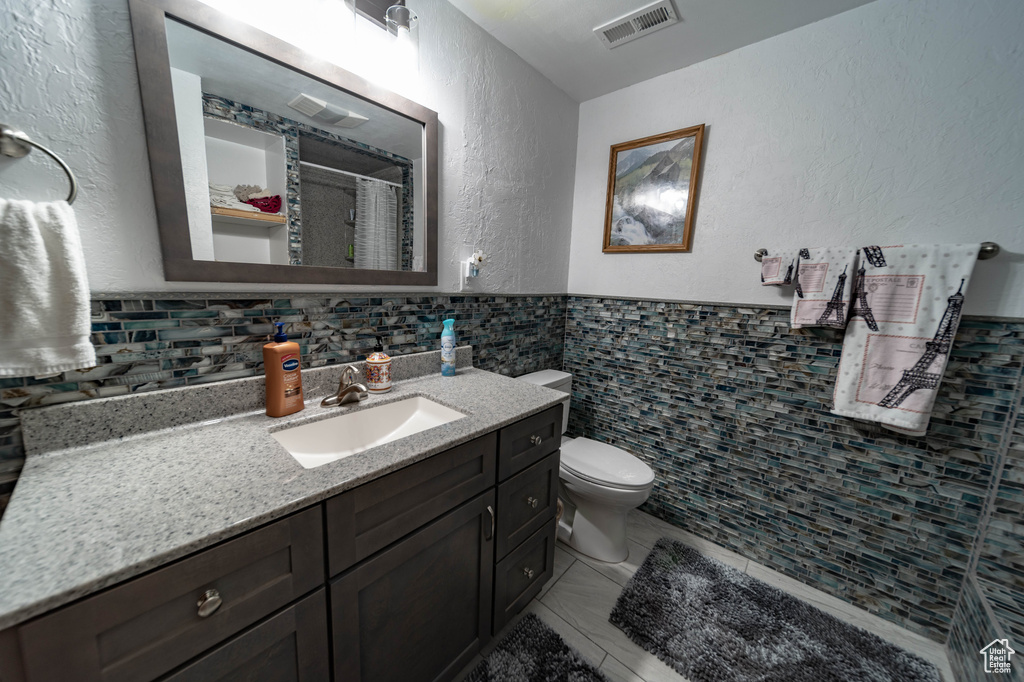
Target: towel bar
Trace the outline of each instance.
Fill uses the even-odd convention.
[[[996,257],[1000,252],[1000,247],[996,242],[982,242],[978,257],[979,260],[986,260]],[[763,257],[769,254],[767,249],[762,248],[756,250],[754,254],[754,258],[757,262],[761,262]]]
[[[0,124],[0,153],[11,158],[22,158],[30,152],[32,147],[36,148],[50,157],[60,166],[67,175],[70,182],[70,190],[67,200],[68,204],[72,204],[77,196],[78,188],[78,183],[70,167],[55,153],[46,147],[32,140],[23,132],[12,128],[4,124]]]

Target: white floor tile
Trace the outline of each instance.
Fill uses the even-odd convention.
[[[565,552],[576,559],[585,563],[618,584],[624,587],[649,554],[651,549],[628,539],[629,555],[623,562],[615,563],[604,562],[585,555],[563,544],[559,545]]]
[[[553,576],[542,588],[535,599],[540,599],[557,581],[572,564],[576,559],[573,552],[560,543],[556,543],[554,558]]]
[[[714,558],[741,571],[746,569],[748,559],[737,553],[719,546],[643,512],[634,509],[629,515],[627,532],[629,539],[640,545],[650,548],[662,537],[669,537],[680,541],[692,547],[706,556]]]
[[[661,661],[638,646],[607,620],[622,589],[620,585],[582,562],[577,560],[541,600],[544,605],[647,682],[680,682],[684,679]]]
[[[608,655],[599,670],[611,682],[646,682],[623,664],[613,657]]]
[[[534,600],[524,609],[524,613],[534,613],[545,623],[561,636],[564,641],[578,652],[581,656],[595,667],[600,667],[607,655],[603,649],[539,601]]]

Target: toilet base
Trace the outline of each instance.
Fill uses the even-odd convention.
[[[593,505],[585,501],[575,505],[575,513],[570,527],[564,521],[559,524],[558,539],[564,542],[578,552],[598,560],[613,563],[617,563],[626,560],[629,554],[626,536],[628,508],[612,508],[602,505]]]

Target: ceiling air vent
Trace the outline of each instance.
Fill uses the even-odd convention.
[[[670,0],[661,0],[594,29],[594,32],[606,47],[610,49],[631,41],[663,28],[679,22],[679,18],[672,5]]]

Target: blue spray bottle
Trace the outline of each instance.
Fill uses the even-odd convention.
[[[456,339],[453,327],[455,319],[448,319],[443,322],[444,326],[441,337],[441,360],[442,376],[455,376],[456,364]]]

